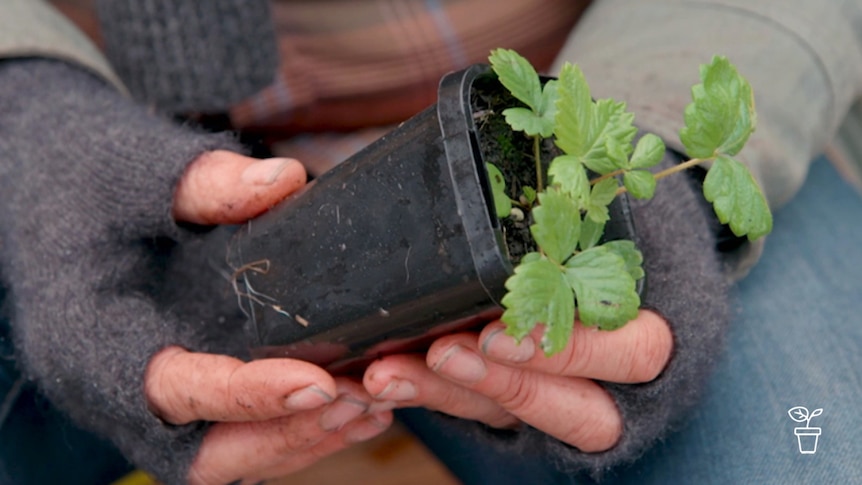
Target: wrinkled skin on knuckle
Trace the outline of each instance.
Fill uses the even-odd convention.
[[[594,347],[586,336],[581,332],[579,336],[576,332],[572,341],[572,347],[571,351],[568,355],[567,361],[565,364],[565,368],[570,375],[582,375],[588,364],[592,359]]]
[[[278,423],[278,432],[269,434],[270,439],[259,443],[258,450],[261,455],[266,454],[271,454],[285,457],[309,448],[323,440],[326,434],[321,431],[320,433],[303,433],[292,430],[288,426],[283,423]]]
[[[577,416],[572,416],[560,423],[560,427],[556,430],[558,439],[578,448],[583,452],[592,453],[605,451],[611,448],[620,440],[624,428],[622,417],[611,395],[597,387],[589,390],[582,390],[578,400],[582,403],[580,409],[576,410]]]
[[[663,371],[671,357],[673,342],[673,338],[667,325],[647,325],[642,328],[635,342],[629,365],[628,382],[643,383],[650,382],[657,378]]]
[[[153,357],[148,366],[144,384],[148,407],[152,413],[167,422],[174,424],[185,424],[186,420],[179,418],[187,413],[189,409],[193,410],[197,403],[191,396],[186,397],[183,389],[177,389],[174,382],[166,377],[178,355],[184,350],[171,348],[164,350]],[[180,399],[172,398],[174,396],[184,396]]]
[[[248,394],[244,388],[245,386],[243,380],[237,377],[240,368],[234,368],[228,376],[227,382],[225,387],[226,391],[225,402],[235,404],[240,412],[248,416],[250,410],[254,406],[246,401]],[[228,416],[221,416],[218,420],[227,420]]]
[[[421,406],[426,404],[430,405],[436,410],[453,416],[471,419],[482,422],[492,427],[501,428],[510,428],[519,421],[507,411],[497,405],[489,414],[481,415],[475,410],[479,408],[485,410],[485,405],[476,403],[468,390],[454,387],[447,387],[445,391],[434,395],[434,402],[428,402],[418,399],[404,402],[405,405]]]
[[[583,452],[592,453],[606,451],[616,445],[620,438],[622,433],[623,427],[621,417],[617,412],[594,416],[594,419],[584,420],[578,425],[572,428],[562,440],[578,448]]]
[[[214,470],[211,466],[204,470],[196,461],[191,467],[188,474],[188,481],[190,485],[212,485],[232,482],[232,477],[226,476],[218,470]]]
[[[500,409],[485,420],[483,422],[489,426],[501,429],[507,429],[516,427],[520,424],[520,420],[503,409]]]
[[[505,385],[497,396],[492,396],[502,407],[508,410],[522,412],[537,409],[537,384],[535,379],[530,379],[527,373],[519,371],[513,371],[507,376]]]
[[[441,395],[436,398],[438,399],[436,406],[440,411],[455,415],[460,415],[467,411],[462,394],[454,389],[450,387]]]
[[[273,395],[264,391],[266,389],[278,389],[280,384],[277,379],[266,379],[262,384],[248,379],[248,370],[243,366],[239,366],[230,373],[226,385],[226,401],[229,405],[231,416],[223,416],[222,420],[259,419],[266,414],[266,410],[269,406],[269,400],[273,399]]]

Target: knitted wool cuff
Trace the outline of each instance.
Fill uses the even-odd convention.
[[[179,113],[196,112],[207,113],[224,111],[232,104],[269,85],[274,79],[278,63],[278,54],[268,0],[98,0],[97,7],[107,55],[113,66],[135,97],[168,112]]]
[[[26,371],[52,403],[84,427],[110,438],[131,461],[169,483],[182,483],[206,429],[205,425],[167,426],[147,410],[143,379],[149,358],[167,345],[180,345],[193,350],[212,350],[203,339],[205,321],[180,319],[161,282],[170,268],[164,257],[186,231],[176,225],[171,216],[172,194],[186,166],[204,151],[237,148],[230,137],[200,134],[162,119],[122,97],[93,75],[60,61],[28,59],[0,63],[0,204],[0,264],[13,309],[11,319],[18,357]]]
[[[725,331],[729,322],[728,281],[722,271],[714,233],[708,222],[715,217],[707,212],[710,208],[694,188],[698,183],[688,176],[679,174],[659,181],[653,200],[632,202],[637,234],[636,244],[643,253],[647,285],[642,307],[654,310],[666,319],[674,334],[674,351],[668,366],[656,380],[643,384],[617,384],[600,382],[616,402],[625,423],[622,438],[612,449],[599,453],[584,453],[540,431],[525,425],[517,431],[498,430],[476,423],[468,423],[449,418],[440,420],[450,426],[471,428],[472,433],[504,450],[549,458],[565,472],[586,472],[597,478],[612,467],[633,461],[667,433],[696,401],[722,348]],[[668,152],[663,167],[678,163],[677,156]]]

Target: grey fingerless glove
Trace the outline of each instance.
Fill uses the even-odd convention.
[[[19,362],[49,400],[81,425],[111,439],[132,462],[168,483],[182,483],[206,429],[206,425],[169,426],[148,411],[143,382],[148,359],[167,345],[180,345],[193,350],[212,350],[213,345],[204,334],[214,312],[200,299],[195,320],[178,318],[178,299],[169,292],[180,285],[166,283],[174,266],[169,257],[178,241],[191,233],[177,226],[171,216],[172,194],[186,166],[205,150],[238,148],[231,137],[209,135],[182,128],[138,106],[89,73],[56,60],[22,59],[0,62],[0,262],[12,309],[11,321]]]

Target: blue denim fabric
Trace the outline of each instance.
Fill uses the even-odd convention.
[[[775,213],[775,230],[766,243],[764,257],[735,290],[739,312],[729,331],[728,347],[702,401],[686,424],[634,464],[606,476],[601,483],[644,484],[721,484],[862,483],[862,258],[862,197],[841,179],[828,162],[820,160],[814,164],[804,187],[792,202]],[[406,422],[465,484],[592,483],[587,478],[563,476],[541,461],[528,462],[521,456],[501,456],[465,437],[451,437],[423,425],[422,411],[412,410],[402,414]],[[810,426],[822,428],[815,454],[801,454],[793,428],[806,426],[792,420],[787,411],[794,406],[823,409],[823,414],[812,419]]]

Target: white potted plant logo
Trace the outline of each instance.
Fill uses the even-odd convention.
[[[823,408],[814,409],[810,414],[806,407],[801,406],[797,406],[788,410],[789,416],[795,421],[800,423],[805,422],[807,426],[794,428],[794,433],[797,437],[800,454],[812,454],[816,453],[819,435],[821,434],[821,428],[817,427],[810,427],[810,423],[811,419],[822,414]]]

